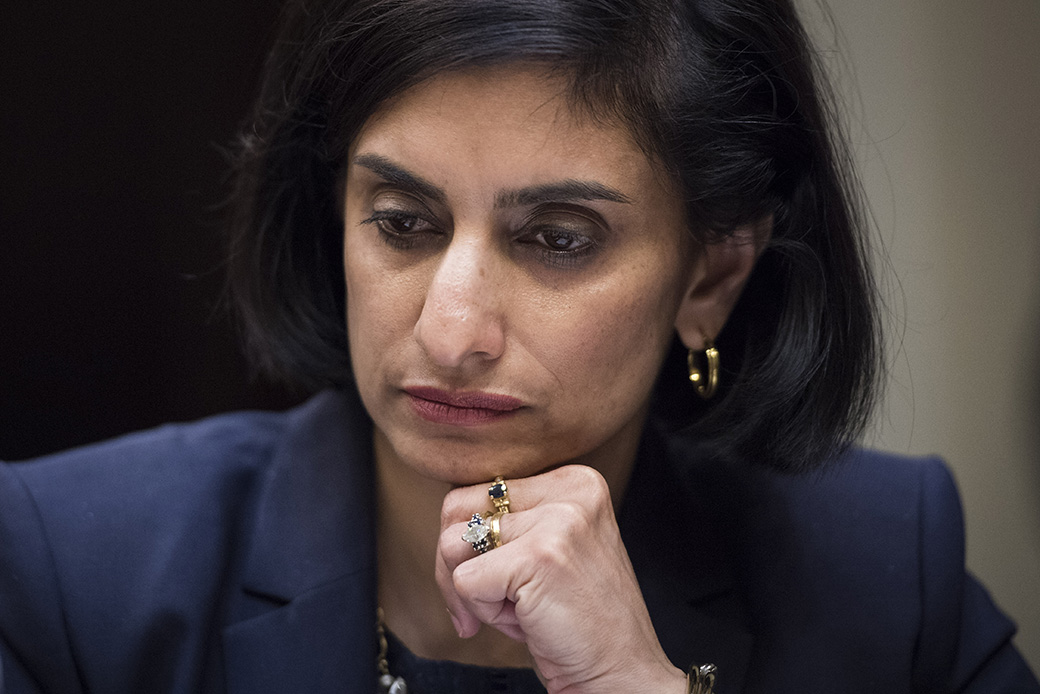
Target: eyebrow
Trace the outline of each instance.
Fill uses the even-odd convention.
[[[354,164],[368,169],[387,182],[400,187],[406,191],[441,204],[446,202],[447,197],[443,190],[422,178],[398,166],[386,157],[374,154],[362,154],[353,159]]]
[[[514,190],[504,191],[496,195],[495,207],[500,209],[512,207],[537,205],[547,203],[580,200],[591,201],[600,200],[619,203],[630,204],[632,200],[619,191],[596,181],[569,179],[562,181],[531,186]],[[443,205],[448,197],[441,188],[397,165],[386,157],[375,154],[360,154],[352,160],[354,164],[368,169],[387,182],[400,187],[406,191]]]
[[[534,205],[551,202],[574,200],[592,201],[597,200],[629,204],[631,200],[619,191],[598,182],[569,179],[560,182],[537,185],[512,191],[506,191],[497,195],[495,204],[497,208]]]

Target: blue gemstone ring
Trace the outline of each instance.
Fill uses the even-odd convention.
[[[504,479],[500,475],[494,479],[493,484],[489,487],[488,494],[492,501],[497,512],[504,513],[509,513],[509,508],[510,502],[508,488]]]
[[[471,544],[472,548],[478,553],[482,554],[493,548],[488,537],[491,531],[490,527],[485,520],[480,514],[474,513],[471,519],[467,524],[467,529],[462,536],[463,540]]]

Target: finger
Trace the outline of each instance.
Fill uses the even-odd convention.
[[[475,555],[474,550],[461,538],[466,524],[454,524],[441,532],[438,544],[435,565],[435,577],[457,632],[461,638],[467,638],[476,634],[480,627],[481,622],[468,608],[464,600],[460,597],[455,589],[451,576],[458,564]]]
[[[442,529],[454,523],[468,521],[474,513],[482,514],[497,510],[488,494],[491,482],[453,489],[445,496],[441,510],[441,525]],[[508,486],[511,513],[522,509],[517,505],[513,492],[516,483],[509,481]]]
[[[526,636],[516,617],[515,610],[515,604],[507,600],[502,606],[500,611],[498,620],[492,626],[516,641],[526,642]]]
[[[478,551],[463,536],[469,529],[468,523],[455,523],[442,530],[438,542],[438,555],[450,571],[463,562],[479,556]]]
[[[479,621],[501,629],[520,628],[516,612],[516,601],[518,589],[527,577],[523,572],[524,549],[518,545],[510,547],[505,546],[457,566],[451,576],[454,592],[470,614],[474,615]]]
[[[580,465],[566,465],[531,477],[506,480],[512,513],[529,509],[547,501],[563,499],[574,499],[588,506],[610,504],[610,489],[600,473],[591,467]],[[495,509],[487,493],[491,483],[483,484],[456,488],[447,494],[442,505],[441,527],[468,520],[474,514]]]
[[[496,626],[496,629],[516,641],[526,643],[526,636],[522,629],[518,626],[506,625]]]
[[[583,585],[581,566],[591,565],[592,558],[586,556],[595,547],[603,547],[595,539],[598,529],[583,506],[573,501],[545,503],[528,511],[503,515],[500,520],[502,546],[481,555],[472,555],[460,561],[453,561],[452,590],[465,605],[467,610],[481,621],[495,626],[512,622],[516,611],[505,611],[505,603],[520,603],[526,615],[536,608],[540,585],[544,583],[546,590],[560,581],[567,585]],[[457,547],[446,551],[457,552]]]
[[[526,640],[523,631],[516,625],[513,599],[501,596],[502,585],[516,584],[514,569],[506,569],[497,577],[498,586],[482,586],[468,585],[469,594],[462,595],[455,577],[458,567],[468,562],[490,556],[476,554],[472,546],[461,538],[476,508],[489,509],[492,505],[487,495],[489,484],[455,489],[446,496],[442,509],[442,531],[438,546],[436,579],[460,637],[466,638],[475,635],[484,621],[515,639]],[[579,509],[595,509],[612,515],[609,490],[601,475],[591,468],[571,465],[533,477],[508,481],[512,512],[500,516],[500,541],[505,544],[521,536],[548,513],[553,526],[557,526],[560,520],[569,516],[579,519],[584,516]],[[571,510],[570,514],[560,515],[560,508]],[[568,501],[559,505],[560,498]]]
[[[473,635],[479,627],[481,620],[473,614],[465,600],[458,595],[451,576],[461,563],[482,557],[462,536],[469,528],[469,522],[450,525],[441,532],[438,542],[435,570],[435,577],[450,612],[457,630],[463,638]],[[535,515],[530,512],[502,514],[498,521],[500,543],[505,543],[523,533],[533,520]],[[515,638],[521,636],[515,632],[507,632]]]

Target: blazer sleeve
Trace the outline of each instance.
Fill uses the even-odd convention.
[[[0,692],[7,694],[67,693],[78,694],[82,692],[63,617],[63,600],[50,547],[36,504],[18,474],[16,466],[0,462]]]
[[[1015,626],[993,603],[985,589],[964,568],[964,536],[962,511],[955,483],[947,467],[937,459],[923,466],[919,511],[920,533],[922,621],[915,668],[916,690],[924,692],[953,692],[965,694],[1040,694],[1040,685],[1012,643]]]

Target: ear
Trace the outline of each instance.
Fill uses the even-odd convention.
[[[770,215],[754,223],[740,228],[722,240],[699,246],[694,259],[687,288],[679,307],[675,327],[680,339],[687,348],[697,350],[705,348],[705,338],[712,340],[721,332],[772,232],[773,219]]]

